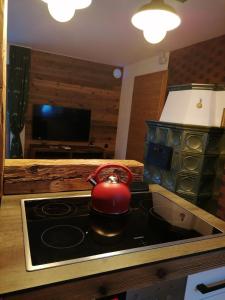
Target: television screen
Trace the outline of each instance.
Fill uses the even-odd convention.
[[[47,103],[43,105],[33,105],[32,133],[32,139],[47,140],[72,141],[89,141],[90,126],[91,118],[91,110],[70,108],[65,107],[48,105]]]

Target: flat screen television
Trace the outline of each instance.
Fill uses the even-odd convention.
[[[88,142],[89,140],[91,118],[91,111],[84,109],[79,109],[45,104],[43,105],[33,105],[32,131],[32,139],[45,140],[67,141]]]

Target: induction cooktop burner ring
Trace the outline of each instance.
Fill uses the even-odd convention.
[[[82,229],[76,226],[68,225],[56,225],[51,227],[50,227],[43,231],[41,235],[41,240],[44,245],[51,248],[58,249],[67,249],[75,247],[79,245],[83,242],[85,238],[85,234]]]
[[[77,207],[69,203],[65,203],[52,201],[52,202],[43,203],[40,205],[35,209],[37,214],[42,217],[46,217],[44,216],[51,217],[61,217],[69,215],[72,213],[74,213],[73,214],[77,212]]]

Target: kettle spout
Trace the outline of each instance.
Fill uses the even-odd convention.
[[[98,185],[97,184],[96,180],[91,176],[93,175],[90,175],[87,179],[88,183],[89,182],[94,186]]]

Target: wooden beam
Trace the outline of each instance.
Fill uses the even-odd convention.
[[[6,61],[7,39],[7,0],[0,0],[0,200],[3,193],[3,170],[4,166],[5,150],[5,121],[6,111],[5,113],[6,105]]]
[[[91,159],[45,160],[37,160],[29,159],[17,160],[5,160],[4,175],[4,194],[21,194],[34,193],[57,192],[63,191],[86,190],[91,190],[91,185],[86,180],[89,174],[93,172],[99,165],[106,163],[120,163],[125,165],[132,170],[133,177],[133,181],[143,181],[143,164],[136,161],[128,160],[101,160]],[[120,175],[123,179],[125,174],[121,171]],[[109,173],[103,172],[104,176]]]

